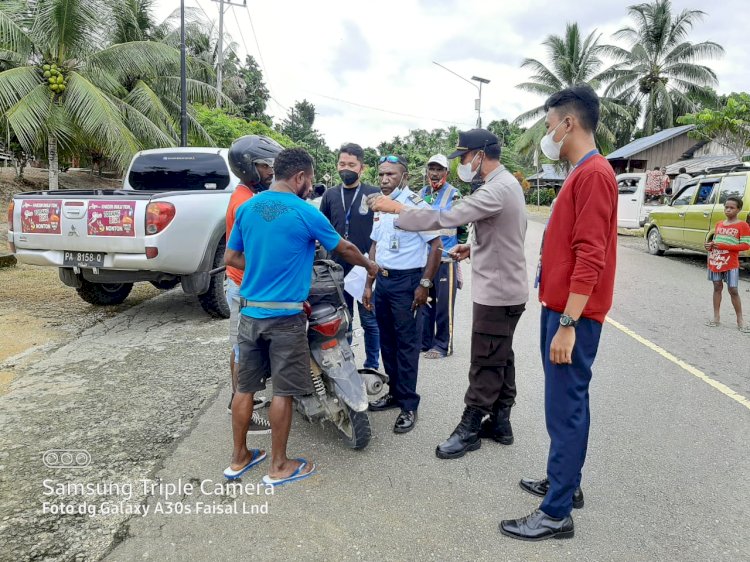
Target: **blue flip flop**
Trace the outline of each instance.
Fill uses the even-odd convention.
[[[231,467],[226,468],[223,473],[224,477],[231,481],[239,478],[246,472],[254,466],[266,459],[267,455],[265,452],[262,452],[258,449],[252,449],[251,451],[253,456],[246,466],[238,470],[232,470]]]
[[[276,479],[272,478],[268,475],[265,475],[262,479],[262,481],[265,485],[275,487],[288,483],[302,480],[311,476],[315,473],[316,468],[314,464],[309,472],[303,472],[304,468],[308,465],[308,461],[303,458],[297,458],[296,460],[301,463],[297,469],[288,477]]]

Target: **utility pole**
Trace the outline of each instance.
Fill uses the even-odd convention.
[[[180,50],[181,66],[180,70],[181,76],[181,110],[180,114],[181,134],[181,139],[180,146],[187,147],[187,131],[188,127],[187,112],[187,96],[186,73],[186,56],[185,33],[185,15],[184,0],[181,0],[181,41]]]
[[[224,37],[224,23],[225,5],[227,6],[227,10],[233,6],[241,6],[246,7],[246,0],[243,0],[242,4],[233,2],[230,0],[211,0],[219,3],[219,27],[218,50],[217,81],[217,88],[218,92],[217,101],[217,107],[221,107],[221,98],[223,87],[223,73],[224,51],[223,45]]]
[[[481,113],[481,106],[482,88],[482,84],[489,84],[490,80],[476,76],[472,76],[471,80],[479,82],[479,86],[478,88],[479,92],[479,96],[476,102],[476,109],[478,114],[477,121],[477,128],[482,128]]]
[[[482,84],[488,84],[490,80],[477,76],[473,76],[470,81],[459,74],[439,63],[435,61],[433,63],[473,86],[478,89],[478,97],[475,101],[475,111],[477,111],[477,128],[481,128],[482,124],[481,117],[481,108]],[[479,83],[478,85],[471,81],[475,81]]]

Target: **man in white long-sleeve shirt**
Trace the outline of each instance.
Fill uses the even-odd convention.
[[[500,147],[496,136],[483,128],[460,133],[457,149],[448,158],[460,157],[459,177],[467,183],[478,177],[485,181],[482,186],[449,209],[426,209],[408,208],[383,196],[370,201],[373,210],[400,214],[396,223],[401,230],[418,231],[451,228],[472,222],[474,227],[470,244],[457,245],[451,253],[457,261],[472,257],[472,283],[473,317],[469,387],[465,396],[465,409],[461,421],[449,438],[436,447],[436,456],[446,459],[456,458],[481,447],[481,437],[491,438],[500,443],[508,445],[514,441],[509,415],[516,396],[514,356],[512,347],[513,333],[528,300],[528,283],[524,250],[524,242],[527,223],[524,197],[519,182],[499,161]],[[490,417],[482,422],[485,415]]]

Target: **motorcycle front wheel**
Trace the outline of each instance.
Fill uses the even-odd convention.
[[[369,417],[367,411],[361,412],[354,411],[345,404],[343,406],[344,410],[341,414],[343,418],[337,425],[340,436],[345,445],[349,448],[354,449],[364,449],[369,443],[372,435]]]

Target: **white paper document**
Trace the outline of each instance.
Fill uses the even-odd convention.
[[[344,290],[356,300],[361,303],[365,287],[367,275],[367,270],[361,266],[356,266],[344,277]]]

